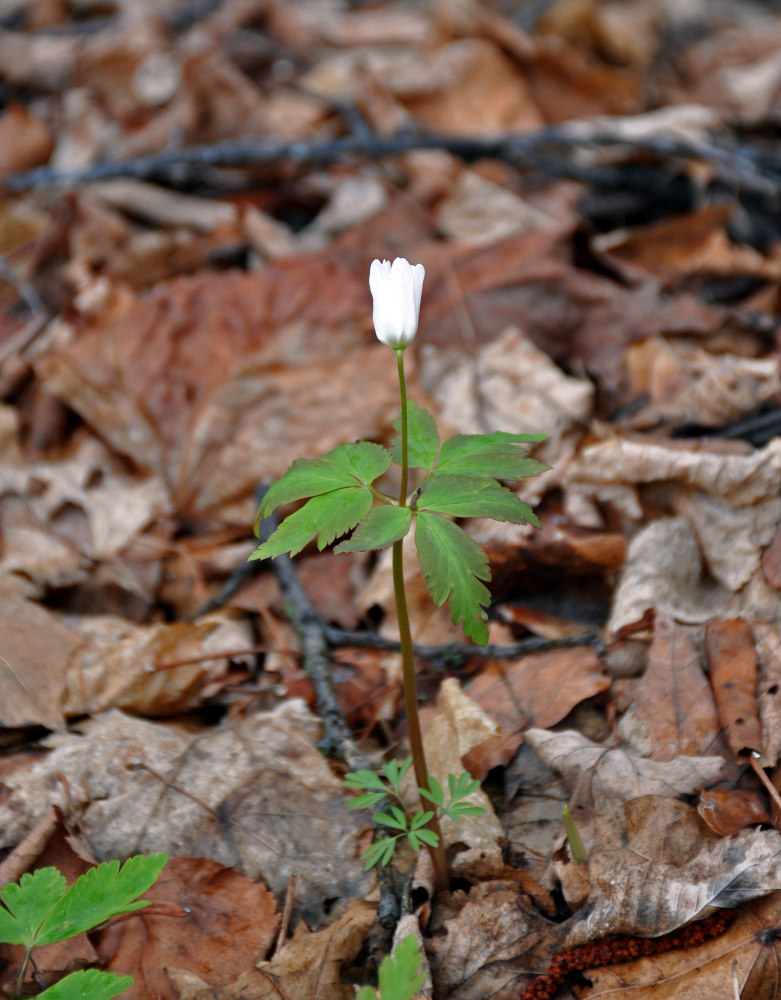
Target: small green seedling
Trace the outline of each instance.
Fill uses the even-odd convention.
[[[442,442],[432,415],[407,398],[403,353],[416,335],[425,270],[399,257],[393,263],[376,260],[371,264],[369,282],[373,300],[373,321],[378,339],[396,353],[401,412],[394,425],[399,435],[388,448],[365,440],[337,446],[319,459],[296,459],[286,473],[269,488],[261,503],[255,528],[279,506],[305,500],[248,558],[261,560],[299,552],[315,538],[320,550],[350,532],[351,536],[337,545],[336,552],[372,551],[392,546],[393,581],[400,638],[407,727],[417,785],[432,796],[418,712],[414,654],[403,572],[403,539],[412,534],[425,583],[436,606],[449,605],[451,618],[477,645],[487,645],[490,568],[487,555],[477,542],[458,526],[454,519],[483,517],[516,524],[540,525],[531,508],[503,483],[537,475],[549,468],[527,455],[527,446],[542,442],[546,435],[518,433],[460,434]],[[449,880],[436,810],[425,810],[433,838],[422,837],[423,827],[404,827],[404,834],[429,846],[438,886],[446,889]],[[398,467],[399,494],[391,497],[375,484],[395,462]]]
[[[64,876],[54,867],[43,868],[23,875],[19,883],[8,883],[0,892],[0,943],[25,946],[25,953],[13,993],[14,1000],[19,999],[33,948],[62,941],[94,928],[110,918],[146,907],[150,903],[137,898],[152,886],[167,860],[163,853],[146,857],[136,856],[129,859],[120,867],[119,860],[105,863],[82,874],[69,888]],[[73,972],[38,995],[38,1000],[110,1000],[133,983],[132,977],[92,969]]]
[[[375,842],[361,854],[367,870],[377,864],[386,865],[390,862],[398,842],[404,835],[415,852],[425,845],[436,848],[439,844],[438,834],[427,827],[433,817],[447,816],[456,821],[466,815],[478,815],[485,812],[484,807],[463,801],[481,786],[465,772],[457,776],[448,775],[449,795],[446,805],[443,788],[435,777],[428,776],[428,789],[418,788],[421,798],[432,804],[434,809],[408,814],[401,797],[400,783],[412,763],[412,757],[400,764],[396,761],[387,762],[382,769],[385,782],[373,771],[366,769],[346,774],[344,786],[352,790],[363,790],[365,794],[356,796],[348,805],[348,809],[371,808],[387,798],[395,799],[400,805],[390,805],[389,812],[378,812],[373,815],[375,822],[398,832]]]
[[[414,935],[409,935],[400,942],[394,950],[393,955],[385,955],[379,970],[379,992],[365,985],[356,996],[356,1000],[410,1000],[421,987],[425,979],[425,974],[420,972],[421,956]]]
[[[563,821],[567,838],[574,862],[588,862],[588,854],[583,843],[580,833],[570,812],[568,805],[564,803],[563,810]]]

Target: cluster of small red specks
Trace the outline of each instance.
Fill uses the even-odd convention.
[[[571,950],[555,958],[547,972],[528,985],[518,1000],[551,1000],[566,980],[569,973],[633,960],[642,957],[675,950],[695,947],[724,933],[734,918],[733,910],[720,910],[711,916],[670,933],[654,938],[624,937],[600,940]]]

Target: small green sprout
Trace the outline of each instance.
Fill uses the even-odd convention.
[[[399,840],[406,836],[409,845],[416,852],[424,845],[434,848],[439,846],[439,835],[427,826],[434,817],[447,816],[456,821],[467,815],[478,815],[485,812],[484,807],[464,801],[481,786],[466,771],[458,776],[448,775],[449,798],[447,802],[441,785],[435,777],[428,776],[428,789],[417,788],[421,798],[432,804],[435,809],[419,811],[410,815],[405,809],[400,790],[401,781],[412,763],[412,758],[408,758],[402,763],[391,761],[383,765],[382,772],[385,782],[373,771],[366,769],[346,774],[343,785],[352,790],[363,790],[364,794],[356,796],[348,805],[348,809],[371,808],[388,798],[395,799],[399,804],[390,804],[388,812],[377,812],[372,816],[375,822],[397,832],[374,842],[362,855],[367,869],[379,864],[388,865]]]
[[[425,979],[425,974],[420,971],[421,958],[417,942],[414,935],[409,935],[398,944],[391,955],[385,956],[380,966],[379,975],[379,992],[365,985],[356,996],[356,1000],[410,1000],[421,987]]]

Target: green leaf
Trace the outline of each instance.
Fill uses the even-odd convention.
[[[411,831],[407,834],[408,840],[412,848],[416,851],[420,850],[420,844],[424,843],[435,848],[438,845],[439,839],[436,833],[430,830],[424,828],[416,831]]]
[[[458,820],[461,816],[470,815],[480,815],[485,813],[486,809],[482,806],[470,804],[462,802],[451,803],[448,807],[442,809],[443,815],[447,815],[454,820]]]
[[[412,758],[408,757],[404,761],[400,763],[396,760],[392,760],[383,765],[382,771],[388,781],[393,788],[394,792],[398,794],[401,781],[412,764]]]
[[[480,580],[490,580],[490,570],[485,552],[457,526],[437,514],[420,511],[417,516],[416,545],[424,579],[435,604],[441,607],[449,598],[451,618],[455,625],[463,622],[464,633],[480,645],[485,645],[488,639],[487,614],[483,606],[490,604],[490,593]]]
[[[134,982],[133,976],[122,976],[95,969],[88,969],[71,973],[38,995],[36,1000],[111,1000]]]
[[[335,548],[335,552],[365,551],[383,548],[404,537],[410,529],[412,514],[409,508],[403,508],[396,505],[385,504],[374,507],[358,525],[350,539],[342,542]]]
[[[0,894],[6,909],[0,909],[0,942],[31,947],[36,941],[36,934],[47,915],[55,905],[67,893],[67,880],[56,868],[46,867],[31,873],[23,874],[19,883],[12,883],[5,886]]]
[[[136,898],[149,889],[156,879],[168,859],[164,854],[131,857],[120,869],[119,861],[108,862],[88,871],[77,880],[50,910],[36,936],[35,945],[56,943],[93,928],[113,916],[132,912],[148,905],[147,901],[140,901]]]
[[[394,829],[406,832],[407,828],[407,820],[403,811],[395,806],[390,806],[392,815],[382,812],[376,813],[373,818],[376,822]]]
[[[346,774],[343,783],[345,787],[352,789],[358,789],[375,790],[385,793],[385,788],[379,776],[373,771],[369,769],[362,769],[356,772],[350,772]]]
[[[544,434],[515,434],[503,432],[482,435],[457,435],[443,444],[437,468],[439,473],[460,474],[474,476],[487,475],[498,479],[515,480],[535,475],[547,470],[548,466],[526,456],[525,450],[518,446],[527,443],[537,443],[546,439]]]
[[[433,816],[433,812],[428,810],[415,813],[411,818],[409,826],[411,831],[417,832],[429,822]]]
[[[254,559],[273,558],[283,553],[298,554],[316,535],[318,546],[321,550],[337,537],[351,530],[370,510],[373,498],[370,490],[366,487],[353,486],[333,491],[309,500],[304,506],[287,517],[265,543],[261,544],[249,558]]]
[[[420,795],[437,806],[442,806],[444,803],[444,793],[440,783],[432,774],[428,777],[429,785],[429,791],[422,788],[418,789]]]
[[[381,792],[372,792],[353,798],[347,806],[347,810],[370,808],[376,805],[386,797],[386,791]]]
[[[418,944],[414,935],[409,935],[397,945],[391,956],[386,956],[382,961],[379,972],[379,991],[381,1000],[410,1000],[421,987],[425,979],[425,974],[420,972],[421,958]]]
[[[408,429],[408,465],[412,468],[419,468],[432,471],[439,451],[439,437],[434,419],[426,409],[419,407],[413,400],[407,400]],[[391,442],[391,452],[395,462],[401,464],[401,438],[394,438]],[[393,422],[394,429],[401,435],[401,417]]]
[[[401,835],[399,834],[392,837],[382,839],[375,842],[362,853],[361,857],[365,862],[365,871],[379,863],[386,866],[390,861],[393,855],[397,841]]]
[[[360,441],[340,445],[319,459],[296,459],[286,473],[269,488],[260,505],[258,519],[267,516],[278,506],[305,498],[314,497],[345,487],[360,485],[369,485],[391,465],[391,456],[387,449],[370,442]]]
[[[529,506],[518,498],[514,493],[491,478],[436,472],[425,484],[417,506],[419,510],[429,510],[457,517],[488,517],[500,521],[509,521],[513,523],[530,523],[539,527],[539,522]]]
[[[452,802],[464,798],[477,791],[480,787],[480,783],[472,778],[468,772],[463,772],[456,777],[452,774],[448,774],[449,795]]]

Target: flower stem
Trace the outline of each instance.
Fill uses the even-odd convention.
[[[428,770],[425,756],[418,709],[416,677],[413,648],[403,572],[403,540],[398,540],[393,545],[393,579],[401,648],[403,675],[403,687],[409,739],[416,781],[419,788],[429,789]],[[397,355],[401,402],[401,477],[399,506],[406,507],[408,481],[408,431],[406,389],[403,362],[403,348],[397,348]],[[438,846],[428,848],[433,863],[437,887],[446,890],[448,886],[447,865],[437,810],[427,826],[437,835]],[[424,810],[431,808],[421,800],[421,805]]]

